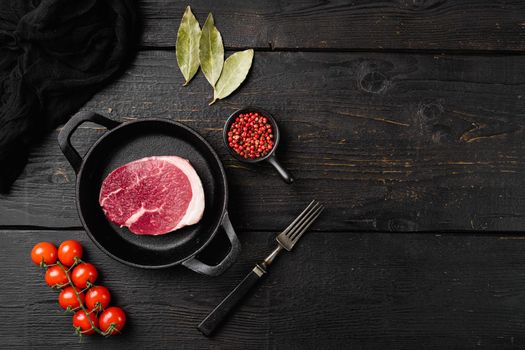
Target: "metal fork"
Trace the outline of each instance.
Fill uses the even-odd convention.
[[[317,218],[323,210],[324,206],[314,199],[301,214],[282,232],[276,238],[277,246],[268,257],[266,257],[262,263],[256,265],[254,268],[218,306],[199,324],[198,328],[204,335],[209,336],[222,322],[230,312],[255,284],[258,280],[266,274],[269,267],[277,256],[284,250],[291,251],[298,241]]]

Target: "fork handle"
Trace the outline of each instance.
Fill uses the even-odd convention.
[[[210,336],[214,331],[222,322],[230,312],[243,298],[257,282],[267,271],[259,265],[256,266],[225,298],[198,326],[198,328],[205,336]]]

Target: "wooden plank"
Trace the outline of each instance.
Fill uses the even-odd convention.
[[[248,343],[251,349],[314,349],[342,348],[373,349],[417,349],[470,348],[505,349],[524,346],[525,340],[525,306],[522,301],[525,293],[525,240],[510,237],[414,234],[392,234],[312,233],[304,238],[295,251],[277,261],[271,272],[213,339],[204,338],[194,327],[272,246],[273,233],[256,232],[240,234],[243,252],[238,262],[222,276],[215,278],[201,276],[182,268],[154,271],[130,268],[112,260],[97,249],[82,232],[22,231],[18,232],[2,231],[0,235],[0,269],[2,277],[0,311],[0,334],[3,346],[14,348],[90,348],[193,349],[213,348],[244,349]],[[29,260],[30,249],[39,239],[57,243],[72,238],[81,241],[87,253],[87,259],[101,270],[101,282],[108,286],[117,304],[125,309],[129,318],[129,326],[124,334],[116,338],[93,337],[80,343],[72,333],[69,316],[64,315],[56,303],[57,293],[45,287],[42,274]]]
[[[218,151],[226,167],[231,191],[230,207],[234,223],[239,230],[278,230],[285,226],[304,204],[314,197],[326,203],[327,211],[320,227],[325,230],[406,231],[473,230],[522,230],[525,224],[524,145],[525,77],[524,62],[520,56],[485,57],[339,53],[257,53],[251,76],[237,94],[211,107],[207,105],[211,91],[201,73],[189,87],[183,87],[172,52],[150,51],[142,53],[132,68],[117,82],[96,96],[86,107],[120,120],[151,117],[161,117],[181,121],[201,132]],[[29,164],[9,195],[0,195],[0,225],[24,225],[52,227],[79,227],[74,198],[75,175],[58,148],[56,131],[34,150]],[[228,155],[221,138],[221,129],[226,118],[232,111],[246,105],[258,105],[274,113],[280,122],[284,137],[280,153],[283,163],[296,175],[297,181],[293,186],[286,185],[268,165],[248,166],[235,161]],[[87,149],[105,130],[86,125],[73,139],[81,150]]]
[[[490,50],[523,51],[525,47],[525,2],[517,0],[501,2],[476,0],[380,1],[352,1],[338,0],[326,2],[312,0],[290,1],[284,2],[275,0],[261,1],[253,0],[220,2],[196,0],[191,5],[202,26],[208,12],[212,12],[223,35],[226,46],[231,48],[292,49],[325,49],[394,50],[398,49],[413,50]],[[140,5],[144,19],[144,31],[141,45],[155,47],[174,46],[179,22],[187,2],[160,0],[141,0]]]

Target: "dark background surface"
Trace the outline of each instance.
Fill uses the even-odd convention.
[[[139,270],[117,263],[99,251],[83,232],[75,208],[74,173],[57,147],[57,130],[32,151],[29,164],[8,195],[0,195],[0,348],[68,348],[235,349],[334,348],[373,349],[470,348],[507,349],[525,347],[525,241],[521,231],[525,224],[525,141],[525,2],[521,1],[253,1],[195,1],[190,3],[202,26],[207,12],[212,11],[229,53],[244,48],[256,48],[254,66],[244,86],[235,94],[209,108],[211,90],[201,72],[187,88],[177,67],[174,48],[177,30],[186,2],[141,0],[145,28],[138,57],[123,77],[97,95],[84,107],[122,121],[155,116],[180,121],[199,131],[216,149],[224,163],[231,188],[230,213],[244,249],[238,262],[220,278],[203,277],[181,267],[158,271]],[[84,244],[88,260],[97,265],[116,302],[128,312],[129,324],[124,334],[114,338],[91,337],[79,343],[56,301],[57,293],[46,288],[41,271],[29,261],[30,248],[39,240],[58,242],[75,238]],[[213,338],[204,338],[195,326],[273,246],[273,238],[312,197],[326,204],[326,212],[293,253],[281,257],[263,282]],[[228,114],[245,105],[257,105],[272,112],[280,123],[284,138],[280,153],[284,164],[296,175],[297,182],[289,187],[267,166],[251,167],[233,160],[222,144],[221,129]],[[78,130],[73,143],[84,152],[105,130],[89,123]],[[219,244],[208,251],[215,254]]]

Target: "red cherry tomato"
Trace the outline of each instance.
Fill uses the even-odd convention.
[[[32,250],[31,255],[32,260],[36,265],[40,265],[43,261],[47,265],[56,263],[57,257],[57,249],[52,243],[46,242],[40,242],[35,245]]]
[[[70,286],[63,288],[59,295],[58,302],[59,300],[59,304],[63,309],[67,309],[69,307],[71,308],[69,309],[74,309],[79,308],[80,304],[73,288],[73,287]],[[85,301],[85,296],[83,292],[78,292],[82,303],[86,302]]]
[[[111,329],[107,335],[112,335],[120,333],[124,327],[126,322],[126,317],[124,312],[121,308],[112,306],[108,308],[101,313],[99,317],[99,326],[102,332],[106,332],[111,326]]]
[[[102,286],[94,286],[87,291],[86,296],[86,305],[89,310],[92,310],[96,308],[100,311],[106,309],[110,302],[110,292],[106,287]]]
[[[83,249],[80,243],[74,240],[68,240],[61,243],[58,249],[58,258],[63,265],[70,266],[75,263],[75,257],[81,260],[83,253]]]
[[[56,265],[47,269],[46,273],[45,274],[45,280],[48,286],[53,287],[61,285],[68,283],[68,279],[66,273],[63,269],[63,268],[57,265]]]
[[[86,288],[89,280],[92,283],[94,283],[98,277],[98,273],[94,265],[87,263],[81,263],[75,267],[71,275],[72,280],[75,286],[81,289]]]
[[[73,319],[73,327],[81,332],[82,335],[92,335],[95,331],[92,326],[98,327],[98,320],[95,314],[91,313],[87,316],[83,310],[79,310],[74,314]],[[89,320],[94,324],[92,325]]]

